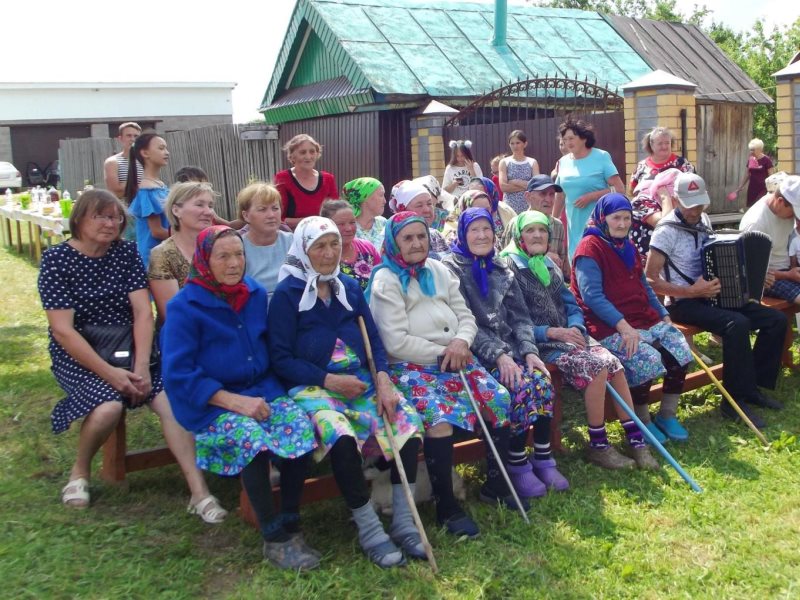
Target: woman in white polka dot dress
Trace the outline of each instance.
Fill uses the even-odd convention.
[[[67,484],[62,491],[62,502],[68,506],[83,508],[89,506],[89,484],[91,460],[115,428],[125,409],[148,403],[160,419],[166,440],[186,476],[192,495],[189,511],[199,514],[205,522],[220,522],[227,513],[210,493],[201,473],[195,465],[193,437],[176,423],[163,389],[158,367],[149,367],[153,332],[153,319],[145,271],[135,243],[119,240],[126,223],[125,208],[114,195],[104,190],[92,190],[83,194],[76,204],[70,218],[71,239],[48,250],[43,255],[38,282],[42,303],[48,317],[52,372],[67,396],[56,404],[51,416],[53,432],[60,433],[67,430],[73,421],[82,419],[77,455]],[[86,325],[132,325],[135,344],[134,367],[131,371],[116,367],[102,359],[79,331]]]

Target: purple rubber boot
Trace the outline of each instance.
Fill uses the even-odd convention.
[[[569,488],[569,484],[565,477],[558,471],[555,460],[551,458],[544,460],[538,460],[534,459],[530,461],[533,474],[549,489],[553,489],[557,491],[564,491]]]
[[[547,488],[544,483],[537,478],[529,464],[519,465],[511,465],[507,464],[506,469],[513,486],[520,498],[529,498],[546,496]]]

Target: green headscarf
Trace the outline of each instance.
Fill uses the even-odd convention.
[[[511,232],[512,238],[508,245],[501,252],[501,256],[517,255],[526,261],[530,270],[545,287],[550,286],[551,278],[544,255],[531,256],[526,252],[522,238],[522,233],[525,228],[533,224],[542,224],[548,229],[548,241],[550,234],[550,221],[548,216],[539,211],[527,210],[517,215],[509,225]]]
[[[356,217],[360,216],[362,203],[382,185],[380,181],[371,177],[361,177],[350,181],[345,184],[342,190],[344,198],[351,206]]]

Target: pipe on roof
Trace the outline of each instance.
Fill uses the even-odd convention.
[[[490,41],[491,45],[495,47],[506,47],[507,37],[507,0],[495,0],[494,23],[494,29],[492,37]]]

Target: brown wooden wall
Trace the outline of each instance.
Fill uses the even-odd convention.
[[[528,141],[526,154],[539,162],[541,173],[549,174],[554,168],[556,162],[560,157],[557,139],[559,126],[564,120],[564,116],[495,123],[453,126],[445,128],[444,135],[445,156],[448,161],[450,156],[449,140],[469,140],[473,141],[472,151],[484,174],[489,176],[491,159],[498,154],[504,154],[509,152],[507,137],[513,130],[520,129],[526,134]],[[594,126],[597,143],[597,147],[609,152],[621,176],[625,182],[624,114],[621,110],[587,115],[573,114],[573,118],[583,118]]]
[[[735,189],[745,174],[748,154],[748,144],[752,136],[753,120],[753,105],[729,104],[697,104],[697,115],[698,163],[695,167],[697,172],[706,182],[712,202],[708,212],[713,214],[739,211],[746,206],[746,194],[744,190],[733,203],[726,200],[727,193]]]

